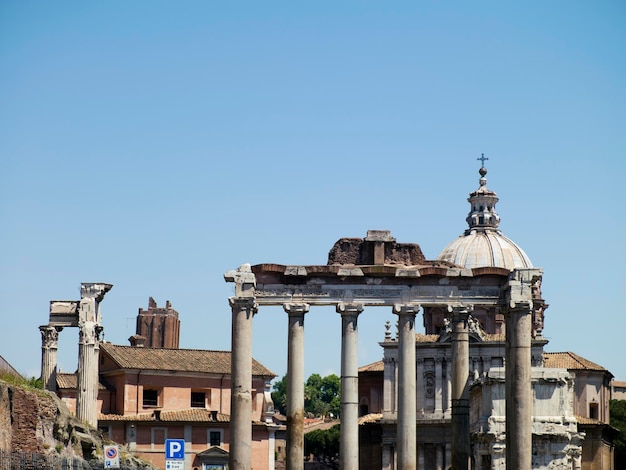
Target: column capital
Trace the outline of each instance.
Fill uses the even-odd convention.
[[[258,305],[254,297],[229,297],[229,305],[233,308],[235,307],[241,309],[249,309],[253,311],[253,314],[258,311]]]
[[[112,284],[100,283],[81,283],[81,299],[94,299],[99,302],[103,299],[104,295],[109,291],[110,291],[113,286]]]
[[[39,327],[42,337],[42,341],[45,346],[50,346],[58,341],[59,333],[64,328],[60,327],[57,327],[49,325],[42,325]]]
[[[515,302],[511,301],[508,310],[504,313],[521,312],[528,313],[532,313],[533,309],[533,303],[531,299],[526,301],[517,301]]]
[[[472,304],[460,305],[455,305],[449,304],[447,307],[448,312],[452,314],[453,316],[456,315],[470,315],[473,311],[473,306]]]
[[[336,307],[337,314],[345,315],[343,314],[350,315],[357,315],[361,313],[364,309],[363,304],[355,304],[349,303],[339,302]]]
[[[400,315],[406,314],[410,314],[414,315],[418,313],[422,305],[415,303],[411,303],[407,304],[393,304],[393,313]]]
[[[103,330],[103,327],[97,323],[92,321],[81,321],[79,324],[79,344],[97,344],[100,339],[100,334]]]
[[[303,315],[309,311],[310,305],[306,303],[283,303],[283,308],[286,313],[290,315]]]

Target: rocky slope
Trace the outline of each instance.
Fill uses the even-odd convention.
[[[54,394],[46,391],[26,388],[8,383],[0,380],[0,451],[4,451],[5,456],[11,452],[45,456],[52,461],[64,458],[73,460],[84,468],[103,469],[103,436],[99,431],[79,421],[70,414],[65,404]],[[121,447],[122,453],[121,468],[130,470],[139,469],[151,469],[155,468],[126,454]]]

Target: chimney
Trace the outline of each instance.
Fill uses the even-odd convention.
[[[128,338],[128,339],[132,347],[136,347],[140,348],[141,347],[145,347],[146,338],[140,335],[134,335]]]

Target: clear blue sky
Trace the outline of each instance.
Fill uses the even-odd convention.
[[[310,2],[9,2],[0,2],[0,295],[3,325],[0,331],[0,354],[23,373],[39,376],[41,339],[38,326],[47,323],[49,300],[78,299],[80,282],[114,283],[102,304],[106,341],[128,345],[139,306],[146,309],[150,295],[162,306],[169,299],[180,314],[182,348],[230,349],[230,286],[222,275],[243,263],[325,264],[330,246],[340,237],[363,237],[368,229],[389,229],[399,242],[415,242],[431,260],[466,228],[467,194],[478,187],[478,158],[483,151],[488,158],[488,186],[498,193],[502,231],[526,251],[535,265],[544,268],[544,297],[549,304],[544,331],[550,351],[573,351],[608,368],[617,378],[626,381],[624,291],[626,284],[624,185],[626,173],[626,3],[622,1],[556,1],[544,2]],[[339,372],[340,317],[332,309],[313,309],[306,317],[306,374]],[[287,315],[279,309],[261,309],[254,321],[254,356],[281,376],[286,370]],[[360,316],[360,366],[380,359],[385,320],[394,320],[391,311],[370,308]],[[59,360],[63,371],[75,371],[78,331],[68,328],[61,333]]]

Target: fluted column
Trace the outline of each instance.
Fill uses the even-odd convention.
[[[363,310],[363,306],[359,304],[349,304],[339,303],[336,311],[341,314],[342,322],[341,374],[341,402],[340,406],[341,418],[340,449],[340,469],[345,470],[358,470],[359,447],[358,442],[358,333],[357,322],[359,313]]]
[[[304,317],[309,308],[309,304],[284,304],[283,308],[289,317],[288,328],[288,350],[286,406],[287,410],[287,437],[286,462],[288,470],[300,470],[304,468],[304,340]]]
[[[506,464],[507,470],[530,470],[532,462],[532,410],[531,365],[531,348],[532,304],[519,303],[506,314],[506,354],[505,373],[506,407]]]
[[[39,327],[42,337],[42,349],[41,372],[41,379],[46,390],[56,392],[57,359],[58,345],[58,336],[63,327],[56,327],[48,325],[43,325]]]
[[[77,392],[76,415],[78,419],[97,428],[97,412],[98,372],[99,336],[103,327],[92,321],[83,321],[79,323],[79,350],[77,382]]]
[[[97,426],[97,402],[99,378],[98,365],[100,335],[103,331],[100,308],[100,303],[103,299],[105,294],[112,288],[112,284],[96,283],[81,283],[81,298],[78,310],[79,342],[76,415],[78,419],[95,427]]]
[[[452,405],[452,470],[468,470],[470,466],[470,457],[469,406],[469,335],[468,322],[471,306],[448,307],[452,315],[451,325],[452,329]]]
[[[411,305],[395,305],[393,310],[398,316],[398,332],[399,336],[398,351],[398,412],[397,431],[398,453],[398,468],[405,470],[416,470],[416,371],[415,356],[416,352],[415,335],[415,318],[421,306],[413,304]]]

